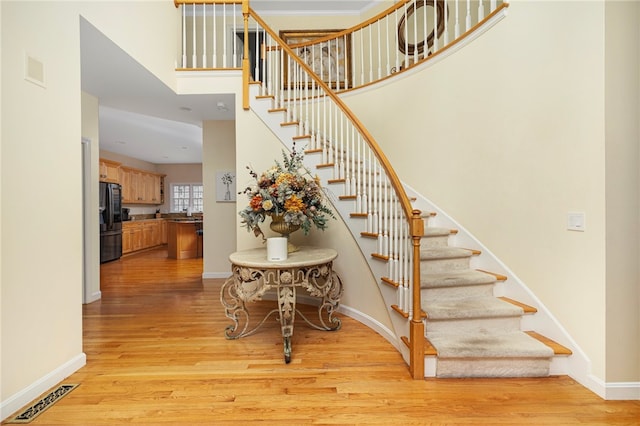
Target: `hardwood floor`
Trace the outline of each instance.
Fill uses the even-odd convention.
[[[102,265],[102,300],[84,306],[84,348],[88,364],[63,382],[81,385],[34,420],[33,425],[115,425],[132,423],[185,425],[204,424],[336,424],[433,425],[437,424],[584,425],[640,425],[640,401],[605,401],[567,377],[535,379],[442,379],[412,380],[400,355],[387,341],[357,321],[342,315],[343,328],[336,332],[318,331],[296,321],[291,364],[284,364],[279,324],[269,320],[257,334],[238,340],[226,340],[222,331],[230,324],[218,299],[222,280],[201,280],[202,259],[174,260],[166,258],[166,250],[156,250]],[[273,300],[251,305],[252,312],[266,312],[274,306]]]

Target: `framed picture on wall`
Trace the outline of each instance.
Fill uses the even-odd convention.
[[[283,41],[294,49],[305,63],[326,83],[333,89],[344,89],[352,86],[351,36],[348,34],[319,43],[313,43],[314,40],[340,33],[342,30],[334,29],[332,30],[281,30],[279,34]],[[288,68],[284,67],[284,81],[288,81]]]
[[[235,171],[216,171],[216,202],[236,202],[236,180]]]

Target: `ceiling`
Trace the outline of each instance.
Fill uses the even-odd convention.
[[[178,95],[163,83],[87,21],[81,19],[80,31],[81,47],[81,72],[82,90],[98,98],[99,102],[99,133],[100,149],[116,153],[156,164],[202,163],[202,122],[206,120],[235,120],[235,96],[231,94],[201,95]],[[374,5],[388,0],[347,0],[333,1],[311,0],[251,0],[251,7],[260,14],[295,15],[338,15],[359,14]]]

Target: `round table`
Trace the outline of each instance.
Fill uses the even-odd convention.
[[[290,363],[292,350],[291,341],[296,313],[309,325],[319,330],[333,331],[339,329],[341,325],[340,319],[334,316],[344,289],[341,280],[332,268],[333,260],[338,256],[334,249],[303,246],[296,251],[288,254],[288,259],[281,261],[268,261],[266,248],[251,249],[232,253],[229,257],[232,267],[232,276],[222,285],[220,300],[225,309],[226,316],[233,320],[233,324],[226,327],[225,336],[229,339],[236,339],[253,334],[273,313],[278,313],[282,332],[285,362]],[[249,328],[250,316],[245,303],[261,300],[263,295],[273,288],[277,296],[277,309],[271,310],[254,328]],[[299,286],[304,289],[312,296],[319,298],[318,315],[318,324],[312,322],[296,309],[296,290]]]

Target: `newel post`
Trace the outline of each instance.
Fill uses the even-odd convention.
[[[421,216],[421,210],[412,210],[411,231],[413,250],[412,256],[413,260],[412,305],[412,317],[410,321],[410,371],[413,379],[424,379],[424,373],[425,329],[422,314],[421,302],[420,255],[420,249],[421,239],[424,233],[424,222]]]
[[[244,26],[244,43],[242,65],[243,94],[243,110],[250,110],[249,99],[249,83],[250,79],[249,50],[249,0],[242,0],[242,10]]]

